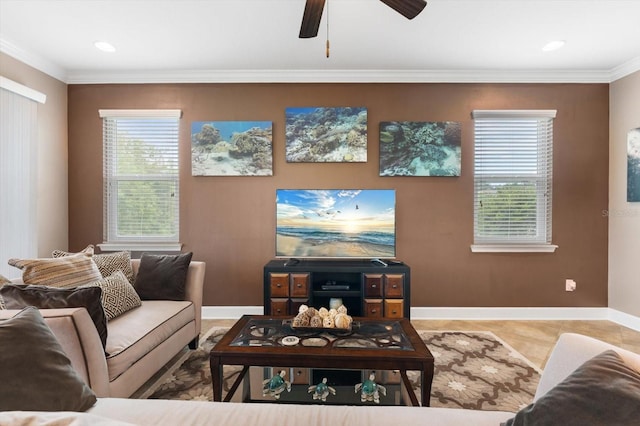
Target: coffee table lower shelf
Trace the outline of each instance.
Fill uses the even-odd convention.
[[[334,405],[356,405],[362,403],[359,393],[355,391],[355,382],[361,382],[369,376],[370,370],[360,372],[362,379],[354,381],[354,385],[341,384],[331,386],[337,391],[335,395],[329,395],[326,401],[314,400],[308,389],[311,384],[318,384],[322,380],[319,378],[309,383],[292,383],[290,392],[283,392],[278,400],[279,403],[296,403]],[[271,401],[275,398],[262,395],[262,380],[270,378],[266,371],[270,370],[272,374],[276,374],[281,368],[264,368],[243,366],[224,398],[219,399],[214,397],[214,401],[230,402],[243,383],[241,401],[245,403]],[[403,380],[391,382],[375,380],[386,388],[386,395],[380,397],[380,403],[375,405],[402,405],[421,406],[405,371],[394,372]],[[322,376],[329,372],[337,372],[341,370],[315,370],[317,376]],[[259,375],[254,374],[253,369],[259,369]],[[351,369],[348,373],[355,373]],[[257,389],[251,387],[258,385]],[[285,377],[289,381],[289,376]]]

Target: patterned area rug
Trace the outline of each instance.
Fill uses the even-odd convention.
[[[451,332],[417,331],[435,358],[435,370],[431,398],[431,406],[474,409],[479,410],[498,410],[515,412],[531,403],[540,377],[540,370],[519,353],[510,347],[491,332]],[[139,398],[197,400],[212,400],[212,389],[208,355],[210,350],[228,329],[215,327],[206,334],[199,348],[188,353],[142,394]],[[225,367],[225,380],[223,392],[226,393],[241,369],[237,367]],[[419,390],[418,373],[407,372],[415,391]]]

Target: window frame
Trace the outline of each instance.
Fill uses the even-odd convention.
[[[552,235],[553,131],[553,121],[556,116],[556,110],[474,110],[471,115],[474,120],[474,241],[471,247],[471,252],[554,252],[559,246],[552,244]],[[495,183],[534,184],[536,197],[536,208],[535,233],[532,237],[516,236],[481,235],[479,231],[480,203],[479,192],[483,184],[494,182]],[[523,172],[523,169],[504,167],[510,160],[505,157],[503,162],[500,157],[504,155],[504,151],[488,154],[482,150],[490,144],[496,144],[496,140],[487,139],[479,143],[479,124],[486,124],[492,121],[495,128],[509,123],[521,122],[525,120],[536,120],[537,135],[536,140],[535,172]],[[519,148],[523,148],[528,141],[522,140],[522,145],[513,145]],[[493,173],[486,171],[487,164],[494,169]],[[508,225],[501,231],[506,232],[510,229]],[[485,168],[485,173],[480,172],[478,168]],[[546,130],[541,134],[540,130],[541,126]],[[496,169],[495,165],[499,166],[499,173]]]
[[[119,251],[123,250],[140,251],[181,251],[182,245],[179,241],[180,231],[179,198],[180,177],[178,152],[179,148],[179,130],[182,111],[178,109],[138,110],[133,109],[101,109],[98,114],[103,120],[103,232],[104,243],[97,245],[104,251]],[[163,174],[117,175],[114,170],[115,164],[108,153],[114,149],[110,144],[117,142],[107,131],[108,126],[113,126],[108,120],[133,120],[141,120],[176,119],[175,138],[175,173]],[[118,236],[118,193],[114,189],[120,181],[137,181],[163,182],[175,182],[175,191],[171,198],[173,198],[171,207],[175,215],[174,225],[176,232],[169,236],[152,236],[148,235],[136,236],[128,235]]]

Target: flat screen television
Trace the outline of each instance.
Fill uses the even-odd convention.
[[[339,189],[335,190],[313,189],[276,189],[276,257],[297,259],[302,258],[350,258],[367,259],[396,258],[395,196],[395,189]]]

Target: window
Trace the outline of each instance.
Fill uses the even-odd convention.
[[[552,170],[553,120],[556,110],[473,110],[475,147],[474,158],[474,244],[471,251],[511,252],[516,251],[537,252],[552,252],[558,247],[551,244],[552,217]]]
[[[178,150],[180,110],[100,110],[100,116],[103,120],[104,226],[105,244],[100,245],[102,249],[115,250],[127,249],[148,250],[179,250],[179,167]]]

